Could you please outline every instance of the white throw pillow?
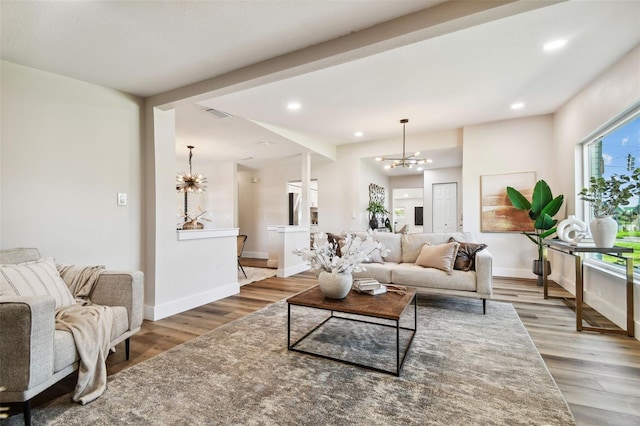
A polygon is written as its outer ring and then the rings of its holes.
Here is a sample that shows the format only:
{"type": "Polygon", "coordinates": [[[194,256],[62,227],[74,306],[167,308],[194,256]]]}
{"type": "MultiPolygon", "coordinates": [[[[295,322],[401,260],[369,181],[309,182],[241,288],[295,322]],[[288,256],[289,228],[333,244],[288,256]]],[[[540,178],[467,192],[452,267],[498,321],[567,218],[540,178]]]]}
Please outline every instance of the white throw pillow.
{"type": "Polygon", "coordinates": [[[55,300],[55,307],[56,309],[74,304],[74,298],[66,285],[60,276],[53,258],[44,258],[35,261],[18,264],[14,264],[0,265],[0,296],[34,296],[51,295],[55,300]]]}

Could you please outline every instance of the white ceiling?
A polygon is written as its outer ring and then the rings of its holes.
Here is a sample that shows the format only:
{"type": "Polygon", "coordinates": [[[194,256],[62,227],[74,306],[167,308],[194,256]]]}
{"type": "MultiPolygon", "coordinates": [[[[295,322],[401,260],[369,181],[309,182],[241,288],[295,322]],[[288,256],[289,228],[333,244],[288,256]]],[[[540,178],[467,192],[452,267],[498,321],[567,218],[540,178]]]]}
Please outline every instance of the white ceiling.
{"type": "MultiPolygon", "coordinates": [[[[583,87],[640,42],[640,1],[603,1],[564,2],[501,18],[453,30],[387,50],[371,49],[371,54],[263,85],[206,99],[198,104],[184,103],[177,108],[177,149],[180,154],[189,143],[197,146],[195,155],[236,160],[247,167],[280,166],[307,149],[259,124],[276,126],[334,145],[396,138],[398,145],[393,152],[375,152],[372,156],[401,154],[401,118],[409,118],[407,144],[421,133],[516,117],[554,112],[583,87]],[[559,37],[569,40],[565,49],[543,53],[542,44],[559,37]],[[234,118],[221,119],[200,111],[206,106],[231,113],[234,118]],[[285,108],[292,99],[303,104],[295,114],[285,108]],[[526,103],[525,108],[514,112],[509,106],[517,100],[526,103]],[[353,135],[357,130],[365,133],[360,139],[353,135]]],[[[1,1],[1,59],[80,79],[142,96],[153,95],[222,74],[319,43],[349,35],[381,23],[444,2],[440,1],[310,1],[106,2],[20,2],[1,1]]],[[[433,147],[419,146],[426,157],[442,156],[431,168],[461,164],[460,149],[433,151],[433,147]]]]}

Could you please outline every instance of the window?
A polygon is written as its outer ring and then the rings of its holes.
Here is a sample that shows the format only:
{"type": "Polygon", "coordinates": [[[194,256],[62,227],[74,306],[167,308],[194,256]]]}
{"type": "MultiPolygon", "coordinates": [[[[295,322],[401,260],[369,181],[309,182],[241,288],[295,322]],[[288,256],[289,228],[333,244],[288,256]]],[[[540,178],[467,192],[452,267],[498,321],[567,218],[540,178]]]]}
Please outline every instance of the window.
{"type": "MultiPolygon", "coordinates": [[[[591,176],[602,176],[606,178],[614,174],[630,174],[632,170],[640,167],[640,106],[636,106],[631,112],[621,116],[618,120],[608,126],[595,137],[584,144],[585,158],[585,179],[584,186],[586,187],[591,176]]],[[[618,231],[616,245],[634,248],[634,268],[636,273],[640,272],[640,202],[638,197],[633,197],[627,206],[619,206],[614,217],[618,223],[618,231]]],[[[594,258],[606,263],[614,265],[623,263],[619,259],[604,255],[594,255],[594,258]]],[[[585,218],[588,223],[593,217],[592,209],[585,205],[585,218]]]]}

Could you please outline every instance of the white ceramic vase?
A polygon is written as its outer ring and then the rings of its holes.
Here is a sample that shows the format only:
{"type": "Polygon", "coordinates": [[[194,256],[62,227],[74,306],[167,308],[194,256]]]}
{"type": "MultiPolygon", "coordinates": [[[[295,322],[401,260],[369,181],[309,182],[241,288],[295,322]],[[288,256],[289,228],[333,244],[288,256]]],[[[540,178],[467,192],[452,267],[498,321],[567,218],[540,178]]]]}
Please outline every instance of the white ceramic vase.
{"type": "Polygon", "coordinates": [[[596,247],[607,248],[613,247],[615,242],[618,229],[618,225],[611,215],[607,215],[600,217],[595,217],[590,223],[590,230],[596,247]]]}
{"type": "Polygon", "coordinates": [[[335,299],[342,299],[347,296],[352,286],[353,279],[350,273],[333,273],[322,270],[318,276],[318,282],[321,292],[326,298],[335,299]]]}

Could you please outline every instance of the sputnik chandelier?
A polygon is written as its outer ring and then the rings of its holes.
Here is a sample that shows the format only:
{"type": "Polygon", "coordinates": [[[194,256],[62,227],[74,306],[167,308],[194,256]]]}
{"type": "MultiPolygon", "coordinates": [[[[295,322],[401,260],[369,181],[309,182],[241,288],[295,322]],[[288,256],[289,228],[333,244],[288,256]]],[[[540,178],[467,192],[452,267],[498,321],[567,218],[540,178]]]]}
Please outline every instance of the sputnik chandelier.
{"type": "Polygon", "coordinates": [[[176,188],[179,193],[194,193],[198,194],[206,191],[207,178],[200,174],[193,174],[192,169],[192,158],[193,156],[192,151],[194,147],[190,145],[186,147],[189,149],[189,173],[179,172],[177,175],[177,181],[176,188]]]}
{"type": "Polygon", "coordinates": [[[403,143],[402,158],[377,157],[375,161],[393,161],[393,163],[384,166],[385,169],[392,169],[396,167],[400,167],[411,168],[415,165],[420,165],[424,164],[429,161],[425,159],[417,158],[420,152],[416,152],[410,155],[406,156],[405,141],[405,130],[406,124],[410,120],[406,119],[401,119],[400,122],[403,126],[403,143]]]}

